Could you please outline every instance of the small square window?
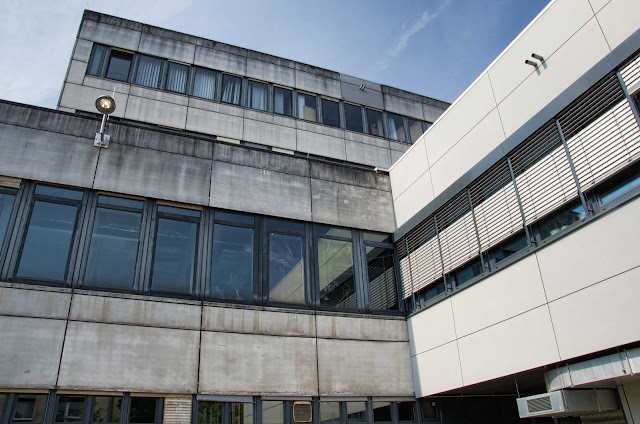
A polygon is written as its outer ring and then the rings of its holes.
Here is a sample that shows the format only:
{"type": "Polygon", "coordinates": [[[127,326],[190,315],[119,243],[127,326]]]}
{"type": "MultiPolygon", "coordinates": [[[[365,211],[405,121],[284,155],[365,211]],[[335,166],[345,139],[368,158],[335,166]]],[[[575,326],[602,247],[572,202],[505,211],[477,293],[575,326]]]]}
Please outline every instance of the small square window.
{"type": "Polygon", "coordinates": [[[274,87],[274,113],[286,116],[292,116],[292,94],[291,90],[286,89],[279,87],[274,87]]]}
{"type": "Polygon", "coordinates": [[[152,88],[158,88],[159,84],[162,65],[162,59],[141,55],[139,58],[136,75],[135,83],[144,86],[152,88]]]}
{"type": "Polygon", "coordinates": [[[406,142],[406,136],[404,128],[403,117],[398,115],[387,112],[387,119],[388,135],[390,139],[402,142],[406,142]]]}
{"type": "Polygon", "coordinates": [[[222,81],[222,102],[228,103],[236,105],[241,105],[241,92],[242,78],[226,74],[224,74],[222,81]]]}
{"type": "Polygon", "coordinates": [[[323,124],[335,127],[340,127],[340,123],[339,102],[329,100],[322,98],[322,108],[323,124]]]}
{"type": "Polygon", "coordinates": [[[362,109],[360,106],[344,103],[345,119],[345,126],[347,130],[354,131],[362,133],[364,132],[363,120],[362,115],[362,109]]]}
{"type": "Polygon", "coordinates": [[[194,76],[193,89],[193,96],[211,100],[215,100],[216,77],[216,73],[210,70],[202,68],[195,68],[194,76]]]}
{"type": "Polygon", "coordinates": [[[189,70],[188,66],[172,62],[169,62],[168,65],[166,88],[167,90],[182,93],[186,92],[187,79],[189,70]]]}
{"type": "Polygon", "coordinates": [[[121,52],[112,50],[108,62],[106,74],[106,78],[127,82],[129,75],[132,59],[132,55],[128,53],[121,52]]]}
{"type": "Polygon", "coordinates": [[[382,113],[379,111],[366,108],[366,114],[368,127],[367,129],[369,134],[382,137],[384,136],[383,128],[383,124],[382,113]]]}
{"type": "Polygon", "coordinates": [[[317,119],[317,104],[315,96],[303,93],[298,93],[298,113],[297,118],[315,122],[317,119]]]}
{"type": "Polygon", "coordinates": [[[268,100],[268,88],[267,84],[249,80],[248,83],[247,106],[253,109],[265,111],[267,110],[268,100]]]}

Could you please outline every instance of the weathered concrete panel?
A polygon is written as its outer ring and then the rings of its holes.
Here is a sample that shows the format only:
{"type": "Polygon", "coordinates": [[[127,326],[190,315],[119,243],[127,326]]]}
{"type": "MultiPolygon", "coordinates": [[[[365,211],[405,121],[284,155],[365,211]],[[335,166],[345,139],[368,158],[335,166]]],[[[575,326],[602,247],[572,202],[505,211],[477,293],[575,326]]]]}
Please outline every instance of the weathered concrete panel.
{"type": "Polygon", "coordinates": [[[341,98],[340,81],[335,79],[328,78],[302,71],[303,70],[295,70],[295,81],[296,83],[295,88],[339,99],[341,98]]]}
{"type": "Polygon", "coordinates": [[[361,228],[376,231],[393,232],[395,228],[393,217],[393,208],[391,192],[376,190],[320,180],[312,179],[311,184],[313,222],[332,224],[348,227],[361,228]]]}
{"type": "MultiPolygon", "coordinates": [[[[105,95],[112,95],[113,85],[104,81],[103,84],[107,85],[111,85],[111,89],[94,88],[87,85],[83,86],[71,83],[65,83],[60,101],[60,106],[81,110],[93,113],[97,113],[95,106],[95,100],[99,97],[105,95]]],[[[126,109],[128,96],[117,91],[114,98],[116,105],[116,109],[112,116],[117,117],[123,117],[126,109]]],[[[100,128],[96,127],[96,132],[100,128]]]]}
{"type": "Polygon", "coordinates": [[[396,151],[403,153],[407,151],[411,146],[411,145],[405,143],[393,141],[389,140],[389,146],[391,150],[396,151]]]}
{"type": "Polygon", "coordinates": [[[209,188],[211,172],[211,161],[204,159],[121,145],[112,142],[111,146],[101,152],[94,185],[95,189],[175,201],[202,205],[209,204],[209,188]]]}
{"type": "Polygon", "coordinates": [[[438,108],[434,106],[427,104],[422,103],[422,105],[424,120],[432,123],[436,121],[444,111],[444,109],[438,108]]]}
{"type": "Polygon", "coordinates": [[[310,176],[310,161],[305,159],[277,154],[260,150],[255,150],[240,146],[236,146],[228,144],[216,143],[214,151],[214,160],[224,162],[283,173],[304,176],[310,176]]]}
{"type": "Polygon", "coordinates": [[[189,107],[187,115],[186,128],[187,130],[209,134],[241,140],[243,135],[243,118],[220,113],[212,112],[200,109],[189,107]]]}
{"type": "Polygon", "coordinates": [[[157,301],[121,298],[84,294],[76,294],[73,299],[70,314],[70,320],[110,323],[130,324],[154,327],[162,327],[199,330],[201,315],[200,305],[180,303],[168,301],[157,301]]]}
{"type": "Polygon", "coordinates": [[[210,206],[240,211],[311,221],[311,198],[308,178],[244,166],[214,161],[211,189],[211,197],[210,206]]]}
{"type": "Polygon", "coordinates": [[[392,166],[401,158],[404,153],[405,152],[395,151],[397,150],[392,150],[390,151],[391,157],[392,166]]]}
{"type": "Polygon", "coordinates": [[[248,112],[250,111],[241,107],[228,104],[211,101],[212,100],[201,99],[194,97],[188,97],[188,104],[190,108],[194,108],[201,109],[207,111],[219,113],[229,115],[236,117],[241,117],[245,116],[245,111],[248,112]]]}
{"type": "Polygon", "coordinates": [[[310,132],[302,130],[297,130],[297,150],[301,152],[339,159],[346,160],[345,139],[310,132]]]}
{"type": "MultiPolygon", "coordinates": [[[[112,95],[114,87],[116,89],[116,93],[129,94],[131,84],[120,82],[115,83],[114,81],[96,77],[89,75],[85,75],[83,85],[89,87],[97,88],[103,91],[101,95],[106,94],[112,95]]],[[[116,110],[120,112],[122,117],[124,114],[126,103],[119,103],[116,96],[116,110]]],[[[93,99],[94,110],[95,112],[95,99],[93,99]]],[[[112,116],[116,116],[115,112],[112,116]]],[[[124,98],[126,101],[126,96],[124,98]]]]}
{"type": "Polygon", "coordinates": [[[390,191],[390,181],[387,175],[382,174],[371,171],[362,170],[340,165],[313,161],[309,161],[310,169],[312,178],[350,185],[386,191],[390,191]]]}
{"type": "Polygon", "coordinates": [[[128,101],[124,118],[128,119],[157,124],[164,126],[180,129],[184,129],[186,124],[187,110],[187,106],[178,105],[161,101],[158,101],[130,95],[128,101]]]}
{"type": "Polygon", "coordinates": [[[298,129],[310,132],[329,136],[339,138],[344,138],[344,130],[308,121],[300,120],[296,120],[296,126],[298,129]]]}
{"type": "Polygon", "coordinates": [[[326,339],[318,339],[318,368],[320,396],[365,396],[369,395],[384,396],[413,396],[414,392],[413,387],[408,343],[400,342],[361,341],[326,339]],[[372,354],[362,354],[368,351],[372,354]]]}
{"type": "Polygon", "coordinates": [[[391,164],[390,148],[382,148],[361,143],[349,141],[346,141],[346,160],[352,162],[383,168],[389,168],[391,164]]]}
{"type": "Polygon", "coordinates": [[[420,120],[424,119],[422,103],[395,96],[384,94],[384,99],[385,109],[390,112],[411,117],[420,120]]]}
{"type": "Polygon", "coordinates": [[[391,144],[398,144],[386,139],[379,137],[371,136],[363,134],[356,132],[345,130],[344,132],[344,136],[346,140],[353,141],[374,146],[385,148],[389,148],[391,144]]]}
{"type": "Polygon", "coordinates": [[[315,316],[309,313],[272,311],[264,310],[230,308],[205,306],[203,310],[203,330],[213,331],[271,335],[316,337],[315,323],[315,316]]]}
{"type": "Polygon", "coordinates": [[[408,333],[407,324],[404,319],[382,319],[359,317],[350,317],[330,315],[320,315],[316,316],[317,324],[318,337],[322,338],[337,339],[391,341],[400,341],[404,342],[408,341],[408,333]]]}
{"type": "Polygon", "coordinates": [[[163,58],[170,59],[188,64],[192,64],[194,60],[195,50],[195,45],[190,43],[183,42],[146,33],[143,33],[140,40],[139,48],[139,52],[163,58]]]}
{"type": "Polygon", "coordinates": [[[256,393],[267,395],[318,396],[316,342],[314,338],[298,337],[289,337],[211,332],[202,332],[201,362],[200,373],[198,392],[204,394],[252,395],[256,393]],[[221,379],[221,372],[225,374],[221,379]]]}
{"type": "Polygon", "coordinates": [[[89,61],[93,44],[92,42],[87,40],[81,39],[77,39],[76,42],[72,58],[74,60],[85,62],[89,61]]]}
{"type": "MultiPolygon", "coordinates": [[[[185,106],[187,106],[189,102],[189,97],[185,95],[158,90],[134,85],[132,85],[129,93],[133,96],[142,97],[147,99],[170,103],[185,106]]],[[[163,122],[161,125],[165,125],[163,122]]]]}
{"type": "Polygon", "coordinates": [[[196,46],[194,64],[200,66],[234,74],[244,76],[246,75],[246,67],[247,63],[245,57],[239,56],[218,50],[211,49],[200,46],[196,46]]]}
{"type": "Polygon", "coordinates": [[[246,141],[293,150],[296,149],[296,129],[273,124],[256,121],[244,118],[244,126],[243,139],[246,141]]]}
{"type": "MultiPolygon", "coordinates": [[[[342,81],[340,85],[343,100],[379,109],[384,109],[384,103],[382,94],[379,85],[364,81],[359,84],[355,84],[343,81],[342,81]],[[365,88],[361,91],[360,84],[364,84],[365,88]]],[[[353,80],[357,80],[356,78],[352,78],[353,80]]]]}
{"type": "Polygon", "coordinates": [[[143,392],[162,393],[195,393],[197,384],[199,332],[190,330],[166,329],[121,325],[78,322],[69,322],[67,330],[58,383],[60,389],[143,392]]]}
{"type": "Polygon", "coordinates": [[[66,81],[77,84],[82,84],[84,79],[87,63],[74,60],[71,61],[68,72],[66,81]]]}
{"type": "Polygon", "coordinates": [[[12,315],[47,318],[54,319],[66,319],[69,312],[69,306],[71,298],[71,294],[62,292],[24,289],[20,288],[0,287],[0,315],[12,315]]]}
{"type": "Polygon", "coordinates": [[[59,320],[0,316],[0,326],[3,330],[0,346],[0,381],[3,387],[22,388],[37,388],[41,389],[54,388],[61,354],[65,330],[65,321],[59,320]]]}
{"type": "Polygon", "coordinates": [[[80,31],[79,38],[116,47],[133,51],[137,50],[139,44],[141,33],[136,31],[103,23],[99,23],[94,21],[84,20],[80,31]]]}
{"type": "Polygon", "coordinates": [[[50,132],[0,124],[0,167],[3,175],[82,187],[91,187],[96,166],[99,149],[93,147],[93,140],[50,132]]]}
{"type": "Polygon", "coordinates": [[[382,86],[374,82],[370,81],[344,74],[340,74],[340,78],[341,82],[347,83],[359,87],[364,84],[368,89],[380,92],[382,91],[382,86]]]}
{"type": "Polygon", "coordinates": [[[246,109],[244,115],[245,119],[249,119],[261,122],[284,126],[290,128],[296,128],[297,119],[295,119],[279,115],[260,111],[250,109],[246,109]]]}
{"type": "Polygon", "coordinates": [[[265,62],[264,61],[251,58],[247,58],[246,76],[248,77],[283,85],[289,87],[293,87],[295,84],[295,71],[291,68],[281,66],[265,62]]]}

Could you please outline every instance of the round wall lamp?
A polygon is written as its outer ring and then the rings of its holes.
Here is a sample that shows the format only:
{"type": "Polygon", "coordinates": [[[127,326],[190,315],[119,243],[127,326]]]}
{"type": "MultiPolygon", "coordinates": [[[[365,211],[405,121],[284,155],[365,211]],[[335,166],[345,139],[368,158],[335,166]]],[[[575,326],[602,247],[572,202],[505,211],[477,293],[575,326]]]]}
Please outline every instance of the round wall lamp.
{"type": "Polygon", "coordinates": [[[96,99],[95,104],[96,108],[99,112],[103,114],[100,130],[95,136],[94,141],[94,146],[96,147],[107,148],[109,145],[111,135],[104,134],[109,115],[113,113],[116,109],[116,105],[115,101],[112,96],[104,95],[96,99]]]}
{"type": "Polygon", "coordinates": [[[100,113],[108,115],[112,114],[116,110],[116,105],[115,100],[109,96],[105,95],[100,97],[95,101],[95,105],[97,109],[100,113]]]}

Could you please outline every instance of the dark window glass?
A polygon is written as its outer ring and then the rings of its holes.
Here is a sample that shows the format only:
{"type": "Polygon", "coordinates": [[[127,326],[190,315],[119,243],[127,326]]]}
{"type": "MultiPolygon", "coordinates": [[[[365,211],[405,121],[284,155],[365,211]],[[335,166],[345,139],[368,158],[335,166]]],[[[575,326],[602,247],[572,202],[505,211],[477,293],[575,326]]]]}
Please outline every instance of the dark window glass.
{"type": "Polygon", "coordinates": [[[152,279],[152,291],[158,291],[188,294],[192,293],[194,278],[196,245],[198,228],[196,223],[163,218],[159,218],[156,239],[152,279]]]}
{"type": "Polygon", "coordinates": [[[201,68],[195,68],[193,87],[193,96],[199,97],[211,100],[215,100],[216,73],[213,71],[201,68]]]}
{"type": "Polygon", "coordinates": [[[262,424],[282,424],[284,420],[283,414],[283,410],[284,410],[282,401],[262,401],[262,424]]]}
{"type": "Polygon", "coordinates": [[[3,242],[15,200],[15,191],[11,189],[11,192],[0,192],[0,248],[3,242]]]}
{"type": "Polygon", "coordinates": [[[316,97],[312,95],[302,93],[298,93],[297,100],[298,104],[297,105],[298,112],[297,117],[303,119],[310,121],[317,121],[317,108],[316,97]]]}
{"type": "Polygon", "coordinates": [[[215,224],[214,229],[212,256],[212,275],[210,296],[216,298],[243,300],[253,300],[253,261],[254,229],[215,224]]]}
{"type": "Polygon", "coordinates": [[[81,422],[84,414],[85,400],[85,396],[58,396],[57,401],[55,420],[56,423],[74,423],[81,422]]]}
{"type": "Polygon", "coordinates": [[[92,58],[91,63],[87,72],[88,74],[96,76],[100,76],[102,63],[107,52],[107,47],[102,45],[95,45],[92,58]]]}
{"type": "Polygon", "coordinates": [[[465,284],[469,281],[483,273],[482,264],[479,259],[474,260],[474,261],[464,265],[456,270],[452,271],[456,282],[456,286],[459,287],[465,284]]]}
{"type": "Polygon", "coordinates": [[[241,85],[242,81],[241,78],[225,74],[224,73],[222,81],[222,101],[230,104],[240,105],[241,101],[241,85]]]}
{"type": "Polygon", "coordinates": [[[292,116],[292,94],[291,90],[286,89],[279,87],[274,87],[274,113],[288,116],[292,116]]]}
{"type": "Polygon", "coordinates": [[[144,205],[143,201],[131,199],[116,197],[101,195],[99,195],[98,200],[98,204],[103,205],[118,206],[128,208],[142,210],[144,205]]]}
{"type": "Polygon", "coordinates": [[[118,289],[132,290],[139,243],[142,213],[110,209],[99,207],[97,211],[91,239],[84,285],[118,289]]]}
{"type": "Polygon", "coordinates": [[[320,402],[320,422],[324,424],[341,424],[340,415],[340,402],[320,402]]]}
{"type": "Polygon", "coordinates": [[[60,281],[64,280],[78,210],[77,206],[59,204],[42,201],[35,201],[30,219],[17,273],[19,277],[37,278],[60,281]]]}
{"type": "Polygon", "coordinates": [[[567,207],[555,212],[550,216],[544,219],[538,224],[541,237],[543,240],[558,233],[574,223],[584,218],[585,214],[584,209],[578,200],[567,207]]]}
{"type": "Polygon", "coordinates": [[[616,178],[609,180],[602,185],[600,195],[600,203],[604,205],[619,197],[637,187],[640,186],[640,167],[637,167],[630,172],[625,173],[622,177],[616,178]]]}
{"type": "Polygon", "coordinates": [[[422,299],[426,302],[434,298],[445,291],[445,286],[443,281],[441,280],[426,287],[420,290],[417,294],[418,299],[422,299]]]}
{"type": "Polygon", "coordinates": [[[92,417],[92,423],[119,423],[120,421],[121,413],[122,397],[100,396],[96,396],[94,399],[94,407],[92,417]]]}
{"type": "Polygon", "coordinates": [[[186,87],[189,67],[184,65],[172,62],[168,62],[168,68],[166,86],[166,90],[182,93],[186,93],[186,87]]]}
{"type": "Polygon", "coordinates": [[[360,106],[344,103],[345,117],[345,126],[347,130],[359,132],[364,132],[363,122],[361,108],[360,106]]]}
{"type": "Polygon", "coordinates": [[[83,192],[81,191],[52,186],[42,185],[36,185],[35,195],[43,195],[48,196],[65,198],[75,200],[81,200],[83,196],[83,192]]]}
{"type": "Polygon", "coordinates": [[[201,213],[199,210],[193,209],[189,209],[176,207],[163,205],[158,205],[158,213],[165,213],[169,214],[185,216],[190,217],[199,218],[201,213]]]}
{"type": "Polygon", "coordinates": [[[249,80],[248,83],[248,98],[247,100],[249,108],[265,111],[267,110],[268,100],[268,88],[267,84],[261,83],[254,81],[249,80]]]}
{"type": "Polygon", "coordinates": [[[413,143],[415,143],[423,133],[423,129],[421,121],[414,120],[409,118],[407,118],[409,129],[412,144],[413,143]]]}
{"type": "Polygon", "coordinates": [[[387,112],[387,116],[388,138],[402,142],[406,142],[406,138],[403,121],[403,117],[398,115],[387,112]]]}
{"type": "Polygon", "coordinates": [[[391,402],[373,402],[373,422],[392,422],[391,407],[391,402]]]}
{"type": "Polygon", "coordinates": [[[42,423],[44,420],[44,416],[47,400],[47,395],[34,395],[22,394],[17,396],[15,407],[15,411],[12,418],[12,423],[42,423]]]}
{"type": "Polygon", "coordinates": [[[316,225],[316,235],[321,236],[327,235],[326,236],[338,237],[351,238],[351,230],[321,225],[316,225]]]}
{"type": "Polygon", "coordinates": [[[383,130],[383,126],[382,113],[379,111],[373,110],[366,108],[366,114],[368,127],[366,131],[370,134],[382,137],[384,136],[383,130]]]}
{"type": "Polygon", "coordinates": [[[370,241],[380,243],[391,243],[391,238],[392,237],[387,234],[383,234],[367,232],[363,232],[363,236],[365,241],[370,241]]]}
{"type": "Polygon", "coordinates": [[[323,306],[351,309],[357,309],[357,300],[355,286],[353,267],[352,242],[334,240],[323,238],[319,238],[317,243],[318,255],[319,282],[320,294],[320,304],[323,306]]]}
{"type": "Polygon", "coordinates": [[[5,394],[1,393],[0,394],[0,417],[2,417],[4,412],[5,404],[7,397],[5,394]]]}
{"type": "Polygon", "coordinates": [[[216,221],[223,221],[239,223],[244,224],[253,225],[254,221],[254,217],[249,215],[245,215],[225,212],[215,212],[215,217],[216,221]]]}
{"type": "Polygon", "coordinates": [[[528,243],[527,242],[526,233],[523,233],[511,238],[493,249],[492,249],[495,261],[497,263],[527,247],[528,243]]]}
{"type": "Polygon", "coordinates": [[[420,404],[422,413],[422,417],[423,421],[432,421],[438,419],[437,411],[436,402],[432,400],[428,399],[421,399],[420,404]]]}
{"type": "Polygon", "coordinates": [[[353,402],[346,402],[347,414],[347,424],[362,423],[367,423],[366,410],[366,402],[362,401],[355,401],[353,402]]]}
{"type": "Polygon", "coordinates": [[[269,297],[270,301],[275,302],[301,304],[305,304],[304,281],[304,272],[303,239],[301,237],[270,233],[269,236],[269,297]]]}
{"type": "Polygon", "coordinates": [[[198,418],[197,420],[198,424],[222,424],[222,415],[223,403],[219,402],[198,402],[198,418]]]}
{"type": "Polygon", "coordinates": [[[156,420],[156,416],[157,398],[135,397],[131,397],[130,424],[154,424],[156,420]]]}
{"type": "Polygon", "coordinates": [[[323,123],[335,127],[340,127],[339,102],[329,100],[322,98],[322,109],[323,123]]]}
{"type": "Polygon", "coordinates": [[[282,231],[286,232],[303,233],[304,231],[304,224],[298,222],[282,220],[272,219],[267,219],[267,225],[269,229],[282,231]]]}
{"type": "Polygon", "coordinates": [[[122,81],[126,82],[128,79],[132,58],[131,54],[115,51],[112,50],[110,56],[106,74],[106,78],[122,81]]]}
{"type": "Polygon", "coordinates": [[[138,64],[135,82],[137,84],[153,88],[158,88],[159,84],[162,61],[161,59],[147,56],[140,56],[138,64]]]}
{"type": "Polygon", "coordinates": [[[396,287],[394,265],[394,253],[393,249],[387,249],[378,247],[366,246],[368,279],[369,283],[369,296],[370,308],[373,310],[398,310],[398,299],[396,287]]]}
{"type": "Polygon", "coordinates": [[[416,421],[415,407],[416,405],[414,401],[410,401],[408,402],[398,402],[397,406],[398,408],[398,417],[400,422],[411,422],[416,421]]]}
{"type": "Polygon", "coordinates": [[[253,424],[253,403],[230,403],[231,417],[231,424],[253,424]]]}

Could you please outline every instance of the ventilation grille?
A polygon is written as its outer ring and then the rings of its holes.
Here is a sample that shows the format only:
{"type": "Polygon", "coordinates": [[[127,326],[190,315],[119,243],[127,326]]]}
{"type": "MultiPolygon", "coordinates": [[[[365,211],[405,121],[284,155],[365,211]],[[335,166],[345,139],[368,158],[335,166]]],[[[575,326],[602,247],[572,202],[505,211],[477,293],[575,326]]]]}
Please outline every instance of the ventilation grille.
{"type": "Polygon", "coordinates": [[[191,424],[192,397],[166,397],[164,401],[163,424],[191,424]]]}
{"type": "Polygon", "coordinates": [[[308,423],[312,422],[312,406],[311,402],[305,401],[298,401],[293,403],[293,421],[296,423],[308,423]]]}
{"type": "Polygon", "coordinates": [[[535,399],[527,400],[527,407],[530,414],[553,410],[552,409],[551,400],[550,395],[545,397],[541,397],[535,399]]]}

